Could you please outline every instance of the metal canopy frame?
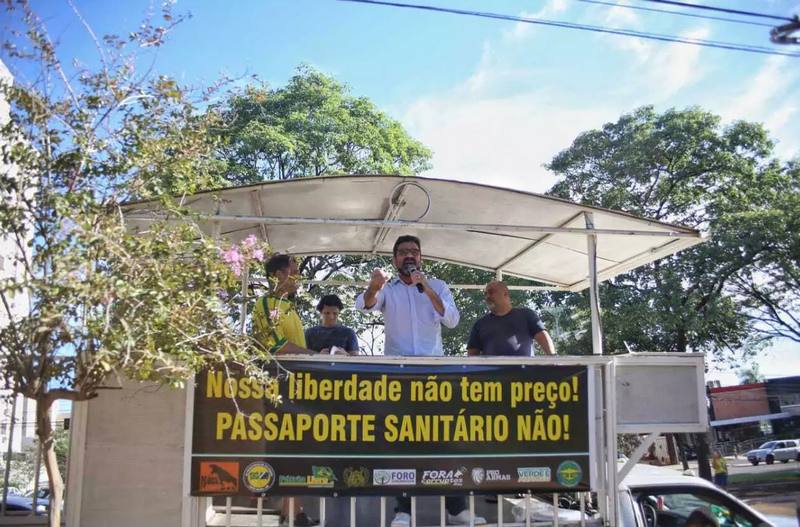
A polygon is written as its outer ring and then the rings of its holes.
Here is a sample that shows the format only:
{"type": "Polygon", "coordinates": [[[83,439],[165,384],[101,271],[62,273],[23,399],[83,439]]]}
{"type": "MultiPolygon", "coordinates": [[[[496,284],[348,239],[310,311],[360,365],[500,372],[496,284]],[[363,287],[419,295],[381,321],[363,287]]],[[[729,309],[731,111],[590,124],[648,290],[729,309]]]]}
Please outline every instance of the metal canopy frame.
{"type": "MultiPolygon", "coordinates": [[[[489,271],[500,277],[508,275],[536,282],[535,288],[562,291],[578,291],[592,286],[592,272],[577,263],[584,257],[595,262],[597,280],[602,281],[704,241],[703,235],[697,230],[606,209],[568,202],[559,198],[477,184],[415,177],[365,175],[310,178],[266,183],[202,192],[184,198],[183,206],[199,214],[199,227],[207,234],[237,241],[253,233],[270,244],[274,250],[301,256],[334,254],[372,256],[391,255],[393,236],[389,233],[421,235],[425,258],[489,271]],[[575,236],[595,239],[591,245],[581,245],[575,236]]],[[[156,201],[142,201],[123,204],[126,220],[132,229],[146,229],[150,222],[171,219],[156,201]]]]}

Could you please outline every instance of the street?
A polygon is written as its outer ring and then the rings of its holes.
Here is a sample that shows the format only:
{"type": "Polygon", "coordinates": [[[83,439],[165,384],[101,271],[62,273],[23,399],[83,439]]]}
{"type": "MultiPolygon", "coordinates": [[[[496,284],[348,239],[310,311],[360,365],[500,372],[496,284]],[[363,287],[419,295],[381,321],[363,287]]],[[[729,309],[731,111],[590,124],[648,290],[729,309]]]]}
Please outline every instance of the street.
{"type": "MultiPolygon", "coordinates": [[[[800,463],[796,461],[790,461],[786,463],[782,463],[778,462],[771,465],[760,463],[756,466],[752,465],[746,458],[740,455],[737,459],[731,456],[725,457],[728,467],[729,475],[746,474],[759,474],[773,472],[781,472],[789,470],[794,470],[800,472],[800,463]]],[[[690,469],[698,476],[697,462],[696,459],[688,462],[690,469]]],[[[680,471],[684,470],[681,464],[675,464],[667,467],[680,471]]]]}

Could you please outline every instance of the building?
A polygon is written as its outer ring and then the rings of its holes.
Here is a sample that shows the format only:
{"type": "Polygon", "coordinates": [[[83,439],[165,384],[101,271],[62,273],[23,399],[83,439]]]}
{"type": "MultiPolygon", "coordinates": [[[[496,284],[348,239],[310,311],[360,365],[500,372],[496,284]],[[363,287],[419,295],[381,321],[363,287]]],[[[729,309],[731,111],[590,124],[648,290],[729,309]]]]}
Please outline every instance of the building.
{"type": "MultiPolygon", "coordinates": [[[[13,396],[11,391],[4,386],[0,386],[0,452],[4,454],[10,450],[14,454],[33,444],[35,437],[36,411],[35,402],[20,395],[13,396]]],[[[20,244],[12,237],[0,237],[0,280],[16,278],[24,271],[19,259],[29,251],[25,243],[20,244]]],[[[27,294],[19,294],[9,299],[9,309],[0,306],[0,327],[4,327],[17,317],[27,316],[30,308],[30,300],[27,294]]],[[[7,101],[0,97],[0,124],[5,124],[10,117],[10,109],[7,101]]],[[[0,82],[7,83],[12,81],[12,77],[6,66],[0,60],[0,82]]],[[[6,166],[1,169],[4,175],[9,174],[14,177],[16,167],[6,166]]]]}
{"type": "Polygon", "coordinates": [[[764,382],[725,387],[713,386],[709,388],[709,397],[711,405],[711,422],[717,441],[742,441],[755,438],[800,436],[800,376],[771,379],[764,382]]]}
{"type": "Polygon", "coordinates": [[[770,410],[772,414],[779,414],[783,416],[773,421],[772,425],[774,434],[780,436],[800,437],[800,376],[793,376],[766,380],[770,410]]]}

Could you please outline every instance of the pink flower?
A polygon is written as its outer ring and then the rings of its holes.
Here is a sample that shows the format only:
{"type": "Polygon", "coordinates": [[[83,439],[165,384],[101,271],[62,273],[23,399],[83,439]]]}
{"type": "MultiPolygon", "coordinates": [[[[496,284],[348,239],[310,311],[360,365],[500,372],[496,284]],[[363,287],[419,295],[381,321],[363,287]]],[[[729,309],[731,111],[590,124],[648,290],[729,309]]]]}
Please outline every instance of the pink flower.
{"type": "Polygon", "coordinates": [[[239,264],[244,261],[244,259],[237,247],[232,247],[226,251],[223,251],[221,255],[224,262],[231,264],[239,264]]]}
{"type": "Polygon", "coordinates": [[[264,251],[261,249],[255,249],[253,252],[252,257],[256,260],[260,262],[263,262],[264,258],[264,251]]]}
{"type": "Polygon", "coordinates": [[[242,243],[243,247],[250,248],[254,247],[257,243],[257,238],[256,236],[251,234],[246,238],[244,239],[242,243]]]}
{"type": "Polygon", "coordinates": [[[231,268],[233,272],[236,277],[240,277],[242,273],[242,267],[240,263],[238,262],[232,262],[231,264],[231,268]]]}

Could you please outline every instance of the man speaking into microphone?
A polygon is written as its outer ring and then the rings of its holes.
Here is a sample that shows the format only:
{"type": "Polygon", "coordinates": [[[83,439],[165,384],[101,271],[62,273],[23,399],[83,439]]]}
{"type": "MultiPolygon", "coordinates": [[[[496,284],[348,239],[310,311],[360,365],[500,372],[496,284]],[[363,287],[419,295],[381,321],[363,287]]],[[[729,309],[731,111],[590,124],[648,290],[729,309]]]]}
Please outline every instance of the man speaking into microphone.
{"type": "MultiPolygon", "coordinates": [[[[385,334],[384,355],[423,356],[443,356],[441,324],[453,329],[459,322],[459,314],[448,286],[441,280],[426,277],[421,270],[422,265],[421,242],[416,236],[404,235],[396,239],[393,249],[393,263],[399,275],[391,280],[388,274],[379,268],[374,270],[368,287],[356,300],[356,308],[363,311],[380,311],[384,314],[385,334]]],[[[446,496],[447,524],[465,525],[470,523],[470,512],[466,508],[466,498],[458,496],[446,496]]],[[[410,527],[410,497],[399,497],[391,527],[410,527]]],[[[472,520],[475,525],[486,524],[485,519],[477,516],[472,520]]]]}
{"type": "Polygon", "coordinates": [[[450,291],[443,281],[425,276],[422,271],[422,258],[420,241],[416,236],[405,235],[397,238],[393,248],[393,263],[399,275],[391,280],[388,274],[379,268],[374,270],[368,288],[356,299],[356,308],[363,311],[380,311],[384,314],[385,332],[384,355],[425,356],[443,356],[441,324],[453,329],[459,322],[459,314],[450,291]]]}

